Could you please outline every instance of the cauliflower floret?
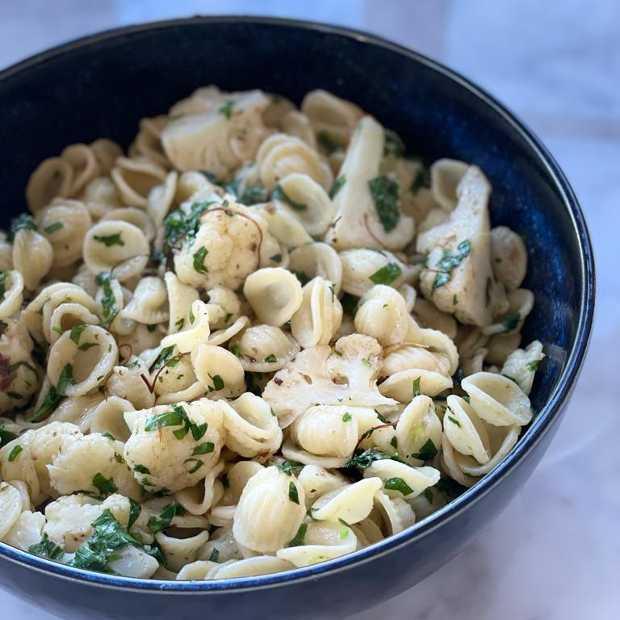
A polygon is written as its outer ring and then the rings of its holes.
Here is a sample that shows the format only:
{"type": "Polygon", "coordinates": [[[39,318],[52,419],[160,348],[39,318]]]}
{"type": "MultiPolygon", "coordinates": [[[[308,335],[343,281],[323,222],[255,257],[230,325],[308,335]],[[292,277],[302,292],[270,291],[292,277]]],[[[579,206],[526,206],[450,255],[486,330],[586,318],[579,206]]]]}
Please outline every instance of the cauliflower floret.
{"type": "Polygon", "coordinates": [[[181,402],[171,405],[161,405],[148,410],[125,412],[125,419],[131,431],[131,435],[125,446],[124,456],[139,483],[149,492],[166,490],[172,492],[192,486],[204,478],[207,472],[217,463],[223,443],[223,406],[217,402],[204,398],[191,403],[181,402]]]}
{"type": "Polygon", "coordinates": [[[220,286],[236,289],[241,286],[248,275],[257,269],[259,262],[259,252],[263,239],[267,233],[266,228],[250,210],[238,204],[225,202],[220,206],[212,206],[201,218],[201,223],[195,238],[185,245],[174,257],[175,270],[180,282],[196,287],[209,288],[220,286]]]}
{"type": "Polygon", "coordinates": [[[263,398],[269,403],[281,426],[286,427],[313,405],[347,405],[365,407],[390,406],[397,404],[393,399],[382,396],[377,389],[376,382],[382,361],[382,348],[374,338],[358,334],[354,334],[338,339],[333,350],[328,346],[319,346],[304,350],[275,375],[265,387],[263,398]]]}
{"type": "Polygon", "coordinates": [[[428,254],[427,267],[420,275],[420,287],[425,297],[433,302],[440,311],[453,314],[462,323],[483,326],[489,325],[493,319],[506,305],[505,290],[494,280],[490,259],[490,229],[488,204],[491,188],[486,178],[479,168],[470,166],[457,187],[458,203],[446,221],[419,235],[417,243],[417,251],[428,254]]]}
{"type": "Polygon", "coordinates": [[[21,480],[27,483],[33,504],[36,505],[49,498],[52,494],[47,466],[60,454],[83,436],[78,427],[74,424],[61,422],[52,422],[40,428],[28,431],[21,436],[6,444],[0,451],[0,475],[5,481],[21,480]]]}
{"type": "Polygon", "coordinates": [[[118,494],[111,495],[103,502],[84,494],[78,494],[62,497],[46,506],[45,513],[47,520],[44,529],[50,540],[61,547],[67,552],[74,552],[93,532],[92,523],[102,514],[104,510],[109,509],[120,524],[126,527],[128,522],[130,507],[129,499],[118,494]]]}
{"type": "Polygon", "coordinates": [[[88,492],[95,495],[106,495],[119,491],[124,495],[136,499],[140,497],[140,490],[122,456],[124,447],[123,443],[96,433],[81,437],[67,447],[62,453],[55,457],[48,469],[52,488],[56,490],[59,495],[66,495],[80,491],[88,492]]]}
{"type": "Polygon", "coordinates": [[[14,319],[10,319],[0,323],[0,414],[24,407],[40,387],[40,374],[31,356],[33,344],[26,328],[22,323],[14,319]]]}
{"type": "Polygon", "coordinates": [[[502,368],[501,373],[506,376],[514,380],[521,388],[525,394],[529,395],[531,391],[536,370],[544,357],[543,346],[540,341],[535,340],[524,349],[517,349],[508,356],[502,368]]]}

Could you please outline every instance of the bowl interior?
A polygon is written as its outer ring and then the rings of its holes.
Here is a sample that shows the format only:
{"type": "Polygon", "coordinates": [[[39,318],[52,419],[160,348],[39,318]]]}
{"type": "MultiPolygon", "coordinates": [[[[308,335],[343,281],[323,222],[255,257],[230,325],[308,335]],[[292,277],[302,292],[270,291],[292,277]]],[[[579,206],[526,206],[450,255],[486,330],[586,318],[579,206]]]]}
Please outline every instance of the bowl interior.
{"type": "Polygon", "coordinates": [[[541,409],[555,389],[579,332],[584,329],[584,304],[593,283],[587,281],[578,233],[587,236],[578,212],[571,215],[566,206],[571,194],[550,163],[535,153],[537,148],[503,111],[486,102],[461,81],[430,62],[386,44],[368,42],[365,36],[345,34],[336,29],[301,27],[269,20],[201,19],[130,29],[112,36],[104,34],[44,54],[4,72],[0,78],[2,164],[0,168],[0,227],[6,227],[13,216],[26,209],[24,191],[29,175],[42,159],[58,154],[68,144],[108,137],[127,146],[135,135],[140,118],[165,113],[171,104],[201,86],[212,84],[231,90],[259,88],[287,96],[298,103],[308,90],[321,87],[353,101],[403,137],[410,153],[430,162],[441,157],[455,157],[479,165],[493,183],[491,222],[510,226],[525,238],[529,254],[528,276],[524,286],[534,291],[537,301],[524,330],[524,344],[537,337],[544,343],[548,358],[536,380],[532,398],[535,410],[541,409]]]}

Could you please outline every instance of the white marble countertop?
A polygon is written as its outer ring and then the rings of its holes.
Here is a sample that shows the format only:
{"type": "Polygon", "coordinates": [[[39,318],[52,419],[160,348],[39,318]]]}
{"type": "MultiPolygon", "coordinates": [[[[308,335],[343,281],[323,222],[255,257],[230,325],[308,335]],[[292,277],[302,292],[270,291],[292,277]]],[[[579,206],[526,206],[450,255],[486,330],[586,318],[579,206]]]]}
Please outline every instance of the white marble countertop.
{"type": "MultiPolygon", "coordinates": [[[[598,269],[598,293],[596,323],[588,359],[568,411],[548,453],[524,489],[476,543],[470,545],[464,553],[410,591],[358,616],[356,620],[443,619],[457,617],[463,620],[568,620],[590,618],[609,620],[620,618],[620,537],[618,530],[620,512],[618,435],[620,386],[617,375],[617,350],[620,334],[617,305],[620,301],[619,254],[617,238],[620,222],[620,4],[609,0],[587,3],[572,0],[544,4],[536,0],[455,1],[361,0],[313,0],[312,4],[288,0],[152,1],[148,2],[64,0],[46,3],[35,0],[0,3],[0,67],[64,40],[117,25],[197,13],[257,13],[309,18],[371,30],[426,53],[463,72],[507,104],[539,134],[563,166],[582,203],[593,235],[598,269]]],[[[0,591],[0,618],[49,620],[52,616],[0,591]]]]}

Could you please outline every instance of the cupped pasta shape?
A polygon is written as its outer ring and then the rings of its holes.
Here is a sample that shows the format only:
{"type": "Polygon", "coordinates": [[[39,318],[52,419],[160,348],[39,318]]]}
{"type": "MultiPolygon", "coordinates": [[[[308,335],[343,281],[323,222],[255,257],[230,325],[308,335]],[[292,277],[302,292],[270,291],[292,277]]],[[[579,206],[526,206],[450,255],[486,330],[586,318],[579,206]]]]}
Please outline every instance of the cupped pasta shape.
{"type": "Polygon", "coordinates": [[[149,215],[142,209],[131,207],[126,207],[108,210],[101,218],[100,221],[123,221],[132,224],[140,229],[149,243],[154,240],[156,233],[156,229],[155,224],[149,215]]]}
{"type": "Polygon", "coordinates": [[[443,333],[453,340],[457,334],[457,322],[452,316],[446,313],[439,311],[432,303],[427,300],[419,297],[415,302],[413,310],[413,315],[417,323],[423,327],[430,328],[443,333]]]}
{"type": "Polygon", "coordinates": [[[153,577],[160,567],[159,562],[153,556],[138,548],[132,545],[126,545],[117,552],[108,563],[109,569],[115,573],[124,576],[139,579],[147,579],[153,577]]]}
{"type": "Polygon", "coordinates": [[[32,174],[29,179],[26,189],[26,197],[30,211],[35,213],[47,206],[55,197],[67,197],[70,195],[74,174],[72,166],[67,160],[60,157],[53,157],[43,161],[32,174]]]}
{"type": "Polygon", "coordinates": [[[88,183],[82,194],[81,199],[88,210],[91,217],[95,222],[97,220],[110,210],[121,205],[121,201],[114,183],[109,177],[97,177],[88,183]]]}
{"type": "Polygon", "coordinates": [[[367,477],[362,480],[336,489],[321,496],[313,503],[310,513],[313,519],[321,521],[337,521],[341,520],[348,524],[355,524],[367,518],[373,508],[374,496],[382,487],[382,480],[378,477],[367,477]]]}
{"type": "Polygon", "coordinates": [[[343,475],[335,471],[330,471],[326,468],[315,465],[305,465],[301,470],[298,476],[299,483],[304,487],[307,507],[310,507],[318,497],[329,493],[347,485],[348,481],[343,475]]]}
{"type": "Polygon", "coordinates": [[[327,139],[341,146],[346,147],[356,126],[363,115],[363,111],[353,103],[338,97],[325,90],[317,89],[306,94],[302,102],[301,109],[304,115],[307,116],[318,137],[319,141],[327,139]]]}
{"type": "Polygon", "coordinates": [[[139,131],[129,149],[129,154],[132,156],[142,157],[155,163],[164,168],[170,168],[170,163],[163,149],[161,142],[161,134],[168,121],[168,117],[164,115],[154,117],[141,119],[139,131]]]}
{"type": "Polygon", "coordinates": [[[433,459],[440,449],[441,445],[442,427],[441,422],[436,412],[432,399],[424,395],[420,395],[413,398],[400,415],[397,422],[395,432],[399,455],[412,464],[433,459]]]}
{"type": "Polygon", "coordinates": [[[107,397],[93,408],[86,417],[85,422],[90,432],[110,436],[123,442],[129,438],[130,433],[124,418],[124,412],[135,410],[134,404],[127,400],[114,395],[107,397]]]}
{"type": "Polygon", "coordinates": [[[49,498],[52,493],[47,465],[51,464],[55,457],[65,450],[83,435],[75,424],[59,422],[50,422],[40,428],[29,430],[0,449],[0,475],[7,482],[19,480],[25,482],[28,486],[32,503],[36,505],[49,498]]]}
{"type": "Polygon", "coordinates": [[[112,272],[115,278],[122,282],[141,273],[146,265],[149,255],[149,244],[143,232],[136,226],[125,221],[111,220],[97,223],[88,232],[84,240],[83,254],[84,262],[93,273],[112,272]]]}
{"type": "Polygon", "coordinates": [[[422,369],[448,376],[450,368],[449,361],[442,355],[438,353],[430,351],[423,346],[411,345],[403,345],[386,349],[380,376],[388,377],[401,371],[413,369],[422,369]]]}
{"type": "Polygon", "coordinates": [[[180,505],[188,512],[192,515],[203,515],[214,505],[220,500],[224,491],[222,483],[217,479],[224,469],[225,464],[221,461],[209,470],[209,471],[204,479],[193,486],[182,489],[175,493],[175,498],[180,505]]]}
{"type": "Polygon", "coordinates": [[[299,352],[300,348],[295,340],[278,327],[258,324],[245,329],[232,339],[229,348],[238,357],[243,368],[246,372],[259,372],[263,373],[276,371],[282,368],[299,352]]]}
{"type": "Polygon", "coordinates": [[[299,111],[293,109],[288,111],[281,119],[280,127],[284,133],[300,138],[302,140],[311,147],[316,149],[317,142],[313,128],[307,116],[299,111]]]}
{"type": "Polygon", "coordinates": [[[80,491],[98,495],[119,491],[123,495],[137,500],[142,495],[129,467],[123,461],[123,443],[97,433],[92,433],[81,437],[71,443],[56,456],[48,467],[51,488],[60,495],[68,495],[80,491]]]}
{"type": "Polygon", "coordinates": [[[82,247],[84,238],[92,224],[92,219],[87,208],[81,202],[74,200],[54,200],[50,206],[39,212],[37,219],[38,226],[51,244],[53,251],[53,267],[65,267],[74,264],[82,258],[82,247]]]}
{"type": "Polygon", "coordinates": [[[224,404],[224,415],[225,445],[238,454],[247,458],[269,455],[275,453],[282,443],[282,432],[268,403],[260,397],[248,392],[244,394],[229,404],[224,404]]]}
{"type": "Polygon", "coordinates": [[[268,325],[280,326],[289,321],[302,305],[303,296],[300,282],[292,273],[282,268],[263,268],[249,275],[246,280],[243,288],[243,292],[249,304],[260,321],[268,325]]]}
{"type": "MultiPolygon", "coordinates": [[[[166,216],[172,208],[174,203],[179,181],[179,177],[177,171],[173,171],[168,173],[163,183],[155,186],[151,189],[148,195],[146,211],[157,228],[162,225],[166,216]]],[[[197,172],[198,176],[206,181],[202,175],[197,172]]]]}
{"type": "Polygon", "coordinates": [[[9,318],[20,310],[23,300],[24,282],[23,277],[19,271],[15,270],[9,271],[0,271],[0,320],[4,320],[9,318]]]}
{"type": "Polygon", "coordinates": [[[543,352],[543,346],[540,341],[535,340],[524,349],[517,349],[510,353],[506,359],[501,371],[502,375],[506,376],[515,381],[526,395],[530,394],[532,387],[535,373],[540,363],[545,356],[543,352]]]}
{"type": "Polygon", "coordinates": [[[382,530],[388,535],[393,535],[402,531],[416,522],[416,515],[408,502],[401,497],[391,497],[382,490],[375,495],[375,508],[381,523],[382,530]]]}
{"type": "Polygon", "coordinates": [[[165,557],[167,566],[174,572],[179,571],[182,567],[195,561],[198,553],[201,548],[209,539],[209,531],[201,531],[191,536],[179,538],[167,535],[164,531],[156,534],[155,538],[165,557]]]}
{"type": "Polygon", "coordinates": [[[52,267],[54,253],[52,245],[45,237],[35,230],[27,229],[21,229],[15,235],[12,247],[12,258],[13,268],[21,273],[25,288],[31,291],[35,291],[52,267]]]}
{"type": "Polygon", "coordinates": [[[264,219],[267,223],[269,232],[283,248],[288,250],[299,247],[312,242],[313,240],[303,226],[300,220],[289,210],[284,207],[281,202],[275,201],[253,207],[264,219]]]}
{"type": "Polygon", "coordinates": [[[84,306],[78,303],[62,303],[54,309],[48,321],[44,323],[46,339],[53,345],[65,331],[69,331],[74,328],[81,329],[77,326],[84,324],[99,325],[99,317],[84,306]]]}
{"type": "Polygon", "coordinates": [[[210,288],[207,292],[208,301],[207,306],[209,317],[209,323],[212,329],[224,329],[239,318],[242,311],[242,305],[239,296],[232,289],[222,286],[210,288]]]}
{"type": "Polygon", "coordinates": [[[364,477],[380,478],[383,482],[384,492],[390,496],[399,497],[414,497],[424,492],[426,488],[434,486],[440,480],[440,471],[430,466],[417,467],[391,459],[381,459],[373,462],[364,471],[364,477]]]}
{"type": "Polygon", "coordinates": [[[301,306],[293,316],[291,320],[291,329],[293,336],[302,347],[306,348],[328,344],[337,332],[342,320],[342,306],[336,295],[332,283],[318,275],[304,286],[301,306]]]}
{"type": "Polygon", "coordinates": [[[0,482],[0,540],[4,539],[13,526],[17,521],[22,512],[30,506],[24,506],[23,497],[18,488],[10,483],[4,482],[0,482]]]}
{"type": "Polygon", "coordinates": [[[192,350],[191,357],[192,367],[197,378],[210,398],[228,398],[238,396],[244,391],[245,385],[243,368],[238,358],[232,353],[222,347],[204,344],[199,344],[192,350]]]}
{"type": "Polygon", "coordinates": [[[359,434],[357,419],[345,406],[336,406],[318,405],[310,408],[294,421],[290,428],[290,436],[302,449],[312,454],[323,456],[343,458],[351,456],[358,442],[359,434]]]}
{"type": "Polygon", "coordinates": [[[91,325],[85,325],[80,331],[78,336],[74,331],[65,332],[54,344],[50,350],[47,372],[48,377],[53,386],[57,386],[63,376],[63,382],[67,384],[64,391],[67,396],[78,396],[83,395],[104,384],[107,378],[118,361],[118,347],[114,338],[109,332],[99,326],[91,325]]]}
{"type": "Polygon", "coordinates": [[[319,276],[331,282],[334,286],[335,293],[339,295],[342,282],[342,262],[338,254],[332,247],[325,243],[321,242],[312,242],[297,248],[290,253],[289,260],[289,269],[304,280],[310,280],[317,276],[319,276]]]}
{"type": "Polygon", "coordinates": [[[73,170],[73,175],[69,195],[74,196],[79,194],[89,182],[100,174],[100,167],[95,153],[90,146],[78,143],[67,146],[61,153],[61,158],[69,163],[73,170]]]}
{"type": "Polygon", "coordinates": [[[376,284],[380,282],[388,283],[396,289],[404,283],[413,279],[416,269],[403,263],[400,259],[390,252],[369,249],[357,248],[343,251],[339,253],[342,266],[342,289],[347,293],[357,296],[362,296],[376,284]]]}
{"type": "Polygon", "coordinates": [[[479,372],[462,379],[461,384],[464,391],[469,395],[471,406],[478,415],[490,424],[498,426],[526,425],[531,421],[533,414],[528,397],[515,381],[496,373],[484,372],[479,372]]]}
{"type": "Polygon", "coordinates": [[[168,296],[165,284],[160,278],[152,276],[148,276],[140,279],[134,291],[132,299],[128,303],[121,312],[125,318],[144,324],[151,325],[168,321],[169,316],[168,305],[168,296]]]}
{"type": "Polygon", "coordinates": [[[279,550],[276,555],[282,560],[286,560],[296,567],[308,566],[348,554],[356,550],[358,543],[357,537],[353,529],[343,523],[322,521],[316,523],[311,521],[304,530],[303,544],[287,547],[279,550]]]}
{"type": "Polygon", "coordinates": [[[237,542],[247,548],[260,553],[273,553],[285,546],[293,539],[304,519],[306,513],[304,492],[303,488],[294,477],[283,472],[276,466],[271,466],[260,471],[250,478],[244,488],[236,508],[233,521],[233,534],[237,542]]]}
{"type": "Polygon", "coordinates": [[[180,353],[191,353],[198,345],[207,343],[210,335],[209,317],[207,304],[198,299],[191,303],[190,309],[187,315],[187,321],[182,324],[178,323],[177,327],[181,327],[181,330],[170,334],[161,341],[161,347],[164,348],[175,345],[180,353]]]}
{"type": "Polygon", "coordinates": [[[439,159],[432,164],[430,168],[431,190],[434,201],[444,210],[450,212],[456,207],[458,201],[457,188],[469,165],[462,161],[450,159],[439,159]]]}
{"type": "Polygon", "coordinates": [[[379,390],[384,396],[395,399],[402,403],[409,403],[416,392],[434,397],[453,386],[453,382],[450,377],[435,371],[428,370],[421,368],[411,368],[413,369],[402,370],[391,375],[379,385],[379,390]]]}
{"type": "Polygon", "coordinates": [[[165,180],[167,174],[165,169],[156,163],[147,159],[119,157],[111,171],[111,177],[124,204],[145,209],[148,205],[148,196],[151,189],[165,180]]]}
{"type": "Polygon", "coordinates": [[[522,338],[521,333],[514,333],[510,334],[497,334],[489,338],[486,347],[487,353],[485,357],[486,363],[493,364],[501,367],[506,361],[509,355],[519,348],[522,338]]]}
{"type": "Polygon", "coordinates": [[[361,298],[355,314],[355,327],[357,332],[376,338],[383,346],[387,346],[400,344],[404,341],[409,330],[409,316],[404,298],[396,289],[385,285],[375,285],[361,298]]]}
{"type": "Polygon", "coordinates": [[[486,464],[492,456],[489,436],[486,423],[479,418],[472,406],[459,396],[449,395],[447,401],[448,410],[444,416],[443,426],[447,439],[455,450],[464,455],[472,455],[479,464],[486,464]]]}
{"type": "Polygon", "coordinates": [[[499,226],[491,229],[491,257],[493,272],[496,279],[505,286],[508,291],[516,290],[521,286],[527,271],[527,250],[521,237],[509,228],[504,226],[499,226]]]}
{"type": "Polygon", "coordinates": [[[500,316],[496,318],[494,323],[483,328],[482,331],[484,335],[506,334],[510,334],[518,332],[522,329],[523,323],[533,308],[534,302],[534,296],[532,292],[526,289],[517,289],[509,292],[507,296],[508,300],[508,310],[500,316]]]}
{"type": "Polygon", "coordinates": [[[91,143],[90,146],[96,157],[102,174],[109,174],[116,160],[123,155],[123,150],[118,144],[111,140],[106,138],[99,138],[91,143]]]}
{"type": "Polygon", "coordinates": [[[213,572],[209,574],[209,579],[227,579],[247,577],[270,574],[293,569],[294,565],[287,560],[269,555],[257,556],[231,562],[222,565],[213,572]]]}
{"type": "Polygon", "coordinates": [[[124,457],[138,482],[150,492],[165,490],[172,492],[194,485],[205,477],[211,468],[217,463],[223,443],[223,412],[220,404],[203,398],[191,403],[178,403],[172,406],[162,405],[146,410],[124,413],[125,420],[132,434],[125,444],[124,457]]]}
{"type": "Polygon", "coordinates": [[[281,179],[274,193],[274,198],[279,201],[299,219],[308,233],[314,237],[323,235],[333,219],[334,209],[332,202],[324,187],[307,174],[299,173],[292,173],[281,179]]]}
{"type": "MultiPolygon", "coordinates": [[[[164,277],[168,299],[169,317],[168,333],[171,334],[181,331],[188,325],[189,327],[192,304],[199,299],[199,294],[193,287],[183,284],[172,271],[167,271],[164,277]]],[[[210,320],[207,315],[207,322],[210,320]]]]}
{"type": "Polygon", "coordinates": [[[256,155],[256,161],[261,182],[268,190],[273,190],[278,183],[287,176],[294,173],[299,173],[307,175],[319,184],[325,191],[331,187],[333,180],[333,175],[329,166],[315,150],[298,138],[284,134],[276,133],[267,138],[261,145],[256,155]]]}

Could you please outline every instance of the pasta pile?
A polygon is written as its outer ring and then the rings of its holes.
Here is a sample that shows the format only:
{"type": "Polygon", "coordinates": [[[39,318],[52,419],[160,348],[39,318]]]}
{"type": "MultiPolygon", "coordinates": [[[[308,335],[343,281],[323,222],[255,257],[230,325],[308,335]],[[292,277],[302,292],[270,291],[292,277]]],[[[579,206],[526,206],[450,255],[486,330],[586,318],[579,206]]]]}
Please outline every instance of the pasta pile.
{"type": "Polygon", "coordinates": [[[543,351],[537,340],[522,350],[520,331],[535,299],[522,285],[528,261],[523,240],[509,228],[490,226],[490,184],[479,167],[444,158],[427,167],[406,153],[402,139],[355,105],[320,89],[307,94],[299,109],[286,99],[257,91],[226,93],[210,85],[176,104],[167,115],[145,119],[127,154],[109,139],[71,146],[38,166],[25,189],[30,212],[15,219],[0,241],[0,541],[70,566],[138,578],[204,580],[267,574],[326,561],[376,543],[436,511],[491,470],[511,450],[533,415],[528,396],[543,351]]]}

